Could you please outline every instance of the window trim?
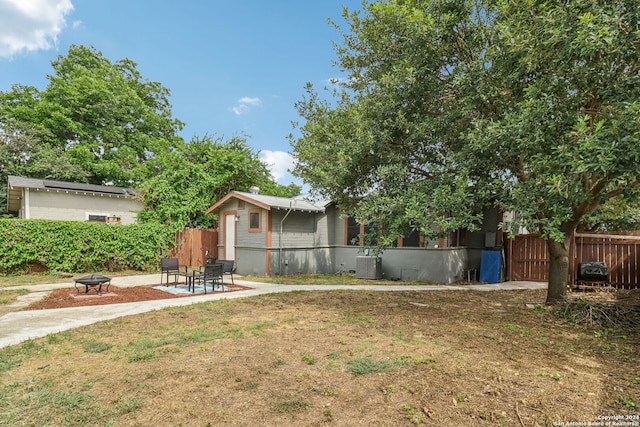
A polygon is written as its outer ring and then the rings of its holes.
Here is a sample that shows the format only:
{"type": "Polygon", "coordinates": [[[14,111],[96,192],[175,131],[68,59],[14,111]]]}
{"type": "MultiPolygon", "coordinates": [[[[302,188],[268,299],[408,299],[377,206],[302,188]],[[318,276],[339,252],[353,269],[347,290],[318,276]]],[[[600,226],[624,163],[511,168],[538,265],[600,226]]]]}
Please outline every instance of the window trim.
{"type": "Polygon", "coordinates": [[[262,231],[262,209],[249,209],[248,212],[248,232],[253,233],[261,233],[262,231]],[[251,225],[251,219],[253,214],[257,214],[258,216],[258,227],[256,228],[252,228],[251,225]]]}

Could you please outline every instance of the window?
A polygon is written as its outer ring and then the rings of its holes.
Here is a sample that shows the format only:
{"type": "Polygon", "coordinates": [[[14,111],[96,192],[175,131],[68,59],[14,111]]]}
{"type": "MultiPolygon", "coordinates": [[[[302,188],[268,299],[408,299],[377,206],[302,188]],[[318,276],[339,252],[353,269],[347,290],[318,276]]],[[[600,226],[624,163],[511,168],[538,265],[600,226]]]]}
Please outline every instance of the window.
{"type": "Polygon", "coordinates": [[[261,210],[250,210],[248,216],[249,214],[249,232],[261,232],[261,210]]]}
{"type": "Polygon", "coordinates": [[[402,247],[419,247],[420,245],[420,232],[417,230],[412,230],[402,238],[402,247]]]}
{"type": "Polygon", "coordinates": [[[86,212],[85,215],[86,221],[93,222],[107,223],[108,217],[111,216],[107,213],[90,212],[86,212]]]}
{"type": "Polygon", "coordinates": [[[360,245],[360,241],[359,234],[360,236],[361,227],[359,223],[352,217],[347,217],[346,234],[346,240],[345,245],[360,245]]]}
{"type": "Polygon", "coordinates": [[[365,243],[364,238],[371,239],[370,234],[376,230],[377,226],[366,225],[360,224],[357,220],[352,217],[347,217],[346,221],[345,240],[345,245],[363,246],[365,243]]]}
{"type": "Polygon", "coordinates": [[[449,247],[462,247],[466,246],[466,234],[467,229],[459,229],[452,231],[449,236],[449,247]]]}
{"type": "Polygon", "coordinates": [[[245,208],[245,201],[243,200],[238,200],[238,210],[244,210],[245,208]]]}

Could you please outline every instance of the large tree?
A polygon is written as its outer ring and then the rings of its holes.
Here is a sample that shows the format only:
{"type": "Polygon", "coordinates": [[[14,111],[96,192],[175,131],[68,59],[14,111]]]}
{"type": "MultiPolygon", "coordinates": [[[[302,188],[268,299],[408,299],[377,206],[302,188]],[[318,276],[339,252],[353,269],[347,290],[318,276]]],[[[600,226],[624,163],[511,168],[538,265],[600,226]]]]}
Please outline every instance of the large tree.
{"type": "Polygon", "coordinates": [[[74,164],[62,148],[52,147],[41,141],[46,138],[46,132],[33,130],[26,124],[14,126],[10,125],[0,129],[0,212],[5,212],[7,207],[7,176],[12,175],[48,179],[83,181],[87,179],[88,173],[80,167],[74,164]]]}
{"type": "Polygon", "coordinates": [[[640,41],[640,0],[577,0],[570,2],[518,0],[388,0],[366,4],[362,12],[344,12],[350,27],[337,50],[340,68],[350,75],[331,101],[324,100],[311,88],[297,107],[304,120],[300,137],[291,142],[298,159],[296,172],[324,197],[330,197],[359,217],[377,225],[377,240],[384,244],[403,234],[409,226],[429,235],[435,222],[444,230],[476,225],[484,206],[491,204],[517,212],[519,224],[544,235],[551,255],[547,303],[564,300],[568,275],[568,247],[571,235],[586,215],[598,210],[609,199],[622,196],[628,201],[637,201],[640,170],[640,68],[638,60],[640,41]]]}
{"type": "Polygon", "coordinates": [[[138,220],[145,222],[159,222],[173,224],[179,229],[185,226],[198,227],[208,227],[213,225],[217,218],[213,215],[204,215],[205,211],[218,200],[232,190],[248,191],[251,186],[258,186],[263,194],[291,197],[298,195],[301,187],[295,185],[283,186],[276,184],[272,179],[267,165],[259,159],[259,154],[248,146],[244,137],[238,136],[226,140],[221,137],[214,138],[206,134],[203,138],[195,137],[188,143],[178,146],[176,150],[169,155],[163,157],[157,166],[162,169],[159,173],[142,184],[141,198],[145,206],[144,210],[138,214],[138,220]]]}
{"type": "Polygon", "coordinates": [[[41,142],[55,149],[64,150],[73,161],[88,172],[88,181],[97,184],[111,183],[126,186],[136,185],[154,172],[148,168],[158,156],[169,152],[173,146],[181,141],[177,134],[184,124],[172,117],[168,90],[159,83],[143,79],[134,62],[128,59],[118,60],[113,64],[94,48],[82,46],[71,46],[66,56],[61,55],[52,63],[53,69],[47,88],[41,91],[34,87],[15,84],[10,92],[0,92],[0,125],[4,127],[17,123],[27,123],[32,129],[46,131],[41,142]]]}

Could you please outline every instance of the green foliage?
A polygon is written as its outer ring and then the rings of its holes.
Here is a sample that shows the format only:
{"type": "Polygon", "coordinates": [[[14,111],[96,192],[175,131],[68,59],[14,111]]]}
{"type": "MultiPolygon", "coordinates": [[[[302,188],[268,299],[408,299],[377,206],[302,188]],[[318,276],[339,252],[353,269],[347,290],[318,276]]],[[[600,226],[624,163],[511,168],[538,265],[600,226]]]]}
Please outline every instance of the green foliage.
{"type": "Polygon", "coordinates": [[[302,411],[311,407],[312,406],[310,402],[303,400],[298,399],[296,400],[292,400],[280,401],[275,403],[275,408],[276,412],[286,414],[294,414],[302,411]]]}
{"type": "Polygon", "coordinates": [[[28,124],[23,124],[6,125],[0,129],[0,211],[6,211],[7,201],[7,176],[11,175],[35,178],[43,178],[63,180],[72,180],[76,182],[85,182],[90,174],[74,164],[72,160],[61,147],[53,147],[43,142],[49,132],[33,130],[28,124]]]}
{"type": "Polygon", "coordinates": [[[90,340],[83,344],[83,350],[88,353],[100,353],[112,349],[113,345],[99,341],[95,340],[90,340]]]}
{"type": "Polygon", "coordinates": [[[291,196],[299,194],[300,188],[294,185],[287,187],[279,186],[272,181],[268,167],[258,158],[258,154],[248,146],[244,138],[236,137],[226,140],[206,136],[202,138],[194,138],[190,143],[179,146],[176,151],[162,158],[162,172],[143,183],[141,187],[145,210],[138,214],[138,220],[142,222],[156,222],[170,224],[177,226],[208,227],[212,226],[216,219],[214,215],[206,215],[204,211],[232,190],[248,191],[251,186],[256,185],[260,187],[263,194],[273,194],[291,196]]]}
{"type": "Polygon", "coordinates": [[[112,226],[104,224],[70,221],[34,220],[0,219],[0,234],[3,238],[0,247],[0,273],[13,273],[26,270],[35,265],[45,266],[51,271],[81,272],[107,270],[114,271],[125,269],[140,270],[152,270],[157,268],[162,253],[166,253],[174,241],[174,231],[167,226],[156,224],[139,224],[112,226]]]}
{"type": "Polygon", "coordinates": [[[41,135],[41,142],[47,147],[64,151],[78,167],[87,172],[89,182],[96,184],[110,183],[128,187],[155,173],[153,167],[158,157],[169,151],[173,145],[182,141],[176,134],[184,126],[180,121],[172,118],[169,91],[157,82],[151,82],[142,78],[133,61],[125,59],[112,63],[93,47],[75,46],[70,47],[66,57],[61,55],[52,63],[53,71],[48,77],[50,83],[42,93],[37,88],[15,84],[10,92],[0,92],[0,123],[17,125],[28,124],[30,128],[47,132],[41,135]]]}
{"type": "Polygon", "coordinates": [[[477,227],[484,207],[495,206],[504,211],[517,211],[517,223],[548,238],[551,260],[548,302],[559,302],[564,296],[568,271],[566,240],[586,216],[613,198],[622,197],[634,206],[640,197],[640,68],[637,46],[640,41],[640,3],[636,0],[576,0],[568,8],[566,2],[467,0],[427,0],[377,1],[364,5],[363,11],[344,14],[350,28],[337,50],[339,66],[350,75],[333,93],[333,102],[322,99],[311,86],[296,108],[304,119],[299,138],[291,140],[298,162],[295,170],[320,196],[337,201],[342,209],[376,227],[372,243],[387,245],[409,228],[428,235],[434,224],[446,232],[462,226],[477,227]]]}
{"type": "Polygon", "coordinates": [[[246,191],[253,185],[259,186],[264,194],[292,197],[301,193],[298,185],[281,186],[274,182],[267,166],[247,144],[245,137],[234,137],[226,141],[205,136],[186,143],[178,134],[184,123],[172,117],[168,90],[159,83],[144,80],[133,61],[126,59],[111,62],[93,47],[70,46],[67,56],[60,55],[52,64],[53,72],[48,77],[49,83],[45,90],[14,84],[11,91],[0,92],[0,211],[6,206],[6,176],[13,175],[97,184],[110,183],[117,186],[136,187],[142,184],[142,196],[146,209],[138,218],[143,222],[159,222],[177,228],[188,226],[210,227],[216,217],[203,212],[231,190],[246,191]]]}
{"type": "Polygon", "coordinates": [[[609,200],[596,211],[585,216],[579,227],[581,230],[596,231],[621,231],[640,230],[640,206],[629,203],[629,201],[620,196],[609,200]]]}
{"type": "Polygon", "coordinates": [[[347,370],[357,375],[364,375],[372,373],[381,372],[387,372],[393,369],[393,364],[387,361],[376,361],[368,357],[359,357],[349,360],[347,363],[347,370]]]}

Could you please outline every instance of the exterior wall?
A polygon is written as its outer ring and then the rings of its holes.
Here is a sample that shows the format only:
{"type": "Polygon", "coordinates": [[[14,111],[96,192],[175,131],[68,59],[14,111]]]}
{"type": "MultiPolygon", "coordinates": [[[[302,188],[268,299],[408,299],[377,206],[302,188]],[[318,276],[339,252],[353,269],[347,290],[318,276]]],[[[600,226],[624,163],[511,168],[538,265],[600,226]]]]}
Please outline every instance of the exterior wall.
{"type": "Polygon", "coordinates": [[[266,265],[267,267],[267,252],[265,249],[261,249],[246,247],[236,247],[236,273],[240,275],[249,275],[261,277],[267,276],[266,265]]]}
{"type": "Polygon", "coordinates": [[[136,213],[142,209],[141,204],[133,199],[129,198],[69,193],[61,191],[41,191],[29,190],[24,192],[28,194],[23,200],[28,200],[28,207],[23,205],[21,211],[21,217],[29,219],[42,219],[87,221],[89,213],[103,215],[121,217],[121,224],[131,224],[136,222],[136,213]]]}
{"type": "MultiPolygon", "coordinates": [[[[405,281],[426,280],[447,283],[451,283],[466,278],[467,268],[475,268],[470,266],[477,258],[478,268],[482,250],[463,248],[442,248],[436,249],[414,248],[389,248],[384,251],[381,257],[382,274],[384,279],[405,281]]],[[[341,261],[336,265],[335,272],[355,272],[356,266],[356,257],[364,255],[360,248],[352,246],[335,247],[335,258],[341,261]]]]}
{"type": "Polygon", "coordinates": [[[340,211],[334,206],[332,205],[327,208],[326,213],[326,219],[328,231],[328,244],[333,246],[336,245],[344,245],[344,229],[345,219],[340,217],[340,211]]]}
{"type": "MultiPolygon", "coordinates": [[[[269,229],[268,220],[269,212],[254,205],[249,203],[239,204],[237,199],[230,199],[219,212],[219,216],[221,220],[225,217],[225,213],[234,213],[237,218],[235,225],[235,250],[236,272],[240,275],[267,276],[267,242],[269,229]],[[260,214],[260,226],[259,231],[249,231],[249,213],[257,210],[260,214]]],[[[218,250],[219,258],[225,258],[225,238],[223,237],[219,239],[218,250]]],[[[224,236],[227,232],[226,228],[221,235],[224,236]]],[[[225,225],[221,223],[220,225],[223,229],[225,225]]]]}
{"type": "Polygon", "coordinates": [[[236,223],[236,248],[254,248],[265,249],[268,226],[267,219],[267,211],[249,203],[245,203],[244,209],[239,209],[237,201],[234,203],[230,203],[228,207],[225,207],[225,210],[236,210],[238,219],[236,223]],[[260,215],[260,232],[249,231],[249,213],[255,211],[259,211],[260,215]]]}
{"type": "Polygon", "coordinates": [[[498,236],[498,226],[501,221],[500,213],[497,208],[492,208],[485,211],[483,217],[483,222],[479,231],[469,233],[467,241],[467,247],[477,248],[494,247],[502,244],[501,240],[498,236]]]}
{"type": "Polygon", "coordinates": [[[328,246],[323,248],[284,248],[281,252],[277,251],[272,257],[271,264],[271,270],[274,275],[307,274],[330,274],[335,272],[333,261],[333,249],[328,246]],[[282,252],[282,264],[280,265],[279,256],[282,252]]]}
{"type": "MultiPolygon", "coordinates": [[[[305,273],[328,274],[356,271],[356,256],[365,255],[359,246],[344,245],[345,233],[345,220],[334,206],[329,206],[324,214],[294,211],[283,209],[264,210],[246,201],[241,207],[236,199],[230,199],[219,212],[221,218],[227,213],[233,213],[238,219],[235,223],[237,273],[241,275],[272,276],[305,273]],[[249,212],[260,210],[260,232],[249,231],[249,212]]],[[[383,278],[396,279],[405,281],[422,280],[450,283],[467,278],[468,269],[479,270],[482,251],[485,246],[485,229],[496,229],[497,214],[488,216],[481,232],[469,233],[467,247],[437,248],[438,241],[428,241],[426,247],[388,248],[381,254],[383,278]]],[[[219,254],[224,254],[224,239],[220,238],[219,254]]]]}
{"type": "Polygon", "coordinates": [[[292,211],[288,215],[286,210],[273,210],[272,215],[272,253],[270,266],[272,274],[281,275],[314,272],[331,272],[332,263],[328,246],[328,232],[326,215],[306,212],[292,211]],[[279,230],[282,225],[282,234],[279,230]]]}

